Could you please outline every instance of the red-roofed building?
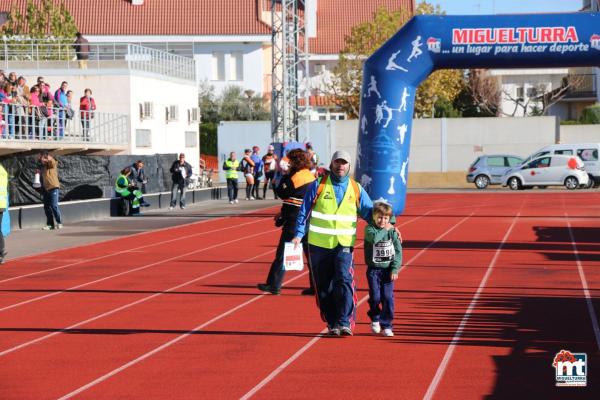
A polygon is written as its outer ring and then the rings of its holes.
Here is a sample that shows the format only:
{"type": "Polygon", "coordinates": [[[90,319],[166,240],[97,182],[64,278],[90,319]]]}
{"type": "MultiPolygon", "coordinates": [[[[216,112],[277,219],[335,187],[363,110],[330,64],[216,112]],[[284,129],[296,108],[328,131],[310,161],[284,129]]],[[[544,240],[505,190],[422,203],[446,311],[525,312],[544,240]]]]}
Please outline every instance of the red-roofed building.
{"type": "MultiPolygon", "coordinates": [[[[156,48],[163,48],[173,53],[192,56],[196,59],[198,82],[207,81],[219,91],[226,86],[234,84],[258,93],[269,93],[271,89],[271,24],[270,0],[64,0],[79,29],[90,42],[132,42],[156,48]]],[[[414,12],[414,0],[306,0],[306,20],[312,27],[309,44],[310,75],[318,78],[310,83],[311,92],[318,92],[319,83],[336,64],[346,36],[350,34],[353,26],[370,19],[377,8],[382,7],[392,10],[406,9],[410,14],[414,12]]],[[[24,12],[28,0],[5,0],[0,3],[0,13],[9,11],[14,5],[24,12]]]]}

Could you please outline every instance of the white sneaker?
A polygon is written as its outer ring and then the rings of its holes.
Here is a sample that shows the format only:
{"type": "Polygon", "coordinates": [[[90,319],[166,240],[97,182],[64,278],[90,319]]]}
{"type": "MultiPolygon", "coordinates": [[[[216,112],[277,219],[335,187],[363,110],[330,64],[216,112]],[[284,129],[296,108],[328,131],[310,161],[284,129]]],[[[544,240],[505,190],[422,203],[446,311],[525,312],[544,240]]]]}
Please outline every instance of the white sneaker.
{"type": "Polygon", "coordinates": [[[371,328],[372,332],[377,334],[381,332],[381,327],[379,322],[378,321],[376,322],[372,322],[371,324],[371,328]]]}
{"type": "Polygon", "coordinates": [[[58,223],[60,224],[57,224],[55,228],[57,229],[61,229],[63,228],[63,224],[62,223],[58,223]]]}
{"type": "Polygon", "coordinates": [[[170,211],[174,209],[173,205],[172,207],[171,205],[169,208],[170,211]]]}
{"type": "Polygon", "coordinates": [[[256,199],[252,196],[251,195],[250,200],[254,200],[256,199]]]}
{"type": "Polygon", "coordinates": [[[238,199],[236,199],[233,201],[237,204],[238,203],[238,199]]]}
{"type": "Polygon", "coordinates": [[[247,197],[246,196],[245,200],[248,201],[251,199],[247,197]]]}
{"type": "Polygon", "coordinates": [[[228,204],[234,204],[234,201],[232,200],[228,202],[230,203],[228,204]]]}
{"type": "Polygon", "coordinates": [[[394,334],[392,330],[393,329],[387,328],[383,330],[383,336],[388,337],[393,337],[394,335],[394,334]]]}

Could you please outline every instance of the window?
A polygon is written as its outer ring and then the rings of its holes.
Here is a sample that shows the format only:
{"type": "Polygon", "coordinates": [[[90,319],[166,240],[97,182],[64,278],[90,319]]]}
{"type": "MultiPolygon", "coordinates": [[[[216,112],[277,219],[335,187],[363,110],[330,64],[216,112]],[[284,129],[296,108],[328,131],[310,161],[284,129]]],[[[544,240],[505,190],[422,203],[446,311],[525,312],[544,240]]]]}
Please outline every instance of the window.
{"type": "Polygon", "coordinates": [[[514,157],[506,157],[507,161],[506,166],[512,167],[517,166],[522,164],[522,160],[518,158],[514,157]]]}
{"type": "Polygon", "coordinates": [[[522,87],[517,87],[516,90],[516,97],[522,99],[524,98],[524,88],[522,87]]]}
{"type": "Polygon", "coordinates": [[[541,168],[548,167],[550,164],[551,157],[544,157],[544,158],[538,159],[530,163],[529,166],[531,168],[541,168]]]}
{"type": "Polygon", "coordinates": [[[197,147],[198,139],[198,135],[196,132],[192,131],[186,131],[185,134],[185,147],[197,147]]]}
{"type": "Polygon", "coordinates": [[[140,103],[140,119],[144,120],[145,119],[152,119],[153,117],[153,103],[151,102],[143,102],[145,103],[140,103]]]}
{"type": "Polygon", "coordinates": [[[224,53],[220,52],[216,52],[212,54],[212,64],[211,68],[212,78],[213,81],[225,81],[225,70],[224,53]]]}
{"type": "Polygon", "coordinates": [[[504,167],[504,157],[489,157],[488,160],[488,166],[493,167],[504,167]]]}
{"type": "Polygon", "coordinates": [[[326,70],[325,64],[315,64],[315,73],[317,74],[321,74],[325,72],[326,70]]]}
{"type": "Polygon", "coordinates": [[[177,121],[179,117],[178,114],[178,106],[176,105],[171,105],[167,107],[166,108],[166,121],[177,121]]]}
{"type": "Polygon", "coordinates": [[[229,81],[243,81],[243,54],[240,52],[232,52],[230,55],[230,61],[229,68],[230,66],[229,81]]]}
{"type": "Polygon", "coordinates": [[[571,150],[556,150],[555,149],[554,154],[567,155],[573,155],[573,151],[571,150]]]}
{"type": "Polygon", "coordinates": [[[150,147],[152,146],[151,141],[151,130],[147,129],[136,129],[136,147],[150,147]]]}
{"type": "Polygon", "coordinates": [[[598,149],[579,149],[577,150],[577,154],[581,159],[583,161],[597,161],[598,159],[598,149]]]}

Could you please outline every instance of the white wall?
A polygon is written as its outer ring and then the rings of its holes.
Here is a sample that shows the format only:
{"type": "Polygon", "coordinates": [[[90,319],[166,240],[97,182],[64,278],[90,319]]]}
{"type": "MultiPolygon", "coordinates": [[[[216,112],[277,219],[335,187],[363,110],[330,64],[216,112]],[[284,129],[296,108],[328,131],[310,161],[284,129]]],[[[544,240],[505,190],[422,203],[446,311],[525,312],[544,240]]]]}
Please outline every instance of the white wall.
{"type": "Polygon", "coordinates": [[[596,143],[600,142],[600,125],[560,125],[560,143],[596,143]]]}
{"type": "Polygon", "coordinates": [[[211,85],[215,87],[215,91],[218,95],[227,86],[235,85],[252,90],[257,94],[262,94],[263,90],[264,71],[263,58],[263,51],[261,43],[238,44],[234,43],[194,43],[194,50],[197,69],[197,76],[198,82],[206,81],[211,85]],[[230,80],[229,70],[230,56],[232,52],[243,52],[243,81],[238,81],[230,80]],[[225,81],[212,81],[212,54],[215,52],[221,52],[225,53],[225,81]]]}
{"type": "Polygon", "coordinates": [[[198,134],[199,130],[198,123],[188,124],[187,110],[197,106],[197,88],[194,83],[182,83],[148,77],[133,75],[130,81],[130,93],[131,99],[128,112],[131,116],[131,125],[132,139],[130,145],[130,152],[134,154],[175,153],[185,152],[187,160],[197,172],[199,164],[199,147],[185,147],[185,131],[194,131],[199,142],[198,134]],[[135,141],[136,137],[136,129],[151,129],[152,147],[138,147],[135,141]],[[154,102],[154,118],[141,120],[139,110],[139,104],[148,101],[154,102]],[[179,116],[177,121],[167,122],[165,108],[171,105],[179,105],[179,116]]]}

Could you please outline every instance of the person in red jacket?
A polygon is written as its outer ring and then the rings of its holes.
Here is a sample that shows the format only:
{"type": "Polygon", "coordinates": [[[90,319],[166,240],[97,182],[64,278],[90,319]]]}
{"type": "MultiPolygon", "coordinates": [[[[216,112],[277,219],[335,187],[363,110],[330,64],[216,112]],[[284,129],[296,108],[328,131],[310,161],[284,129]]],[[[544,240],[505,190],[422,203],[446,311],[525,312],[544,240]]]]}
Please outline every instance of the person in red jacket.
{"type": "Polygon", "coordinates": [[[94,98],[92,96],[92,92],[90,88],[86,88],[84,92],[84,96],[80,98],[80,112],[82,128],[83,136],[83,141],[89,141],[89,137],[90,123],[92,118],[94,118],[94,111],[96,110],[96,106],[94,98]]]}

